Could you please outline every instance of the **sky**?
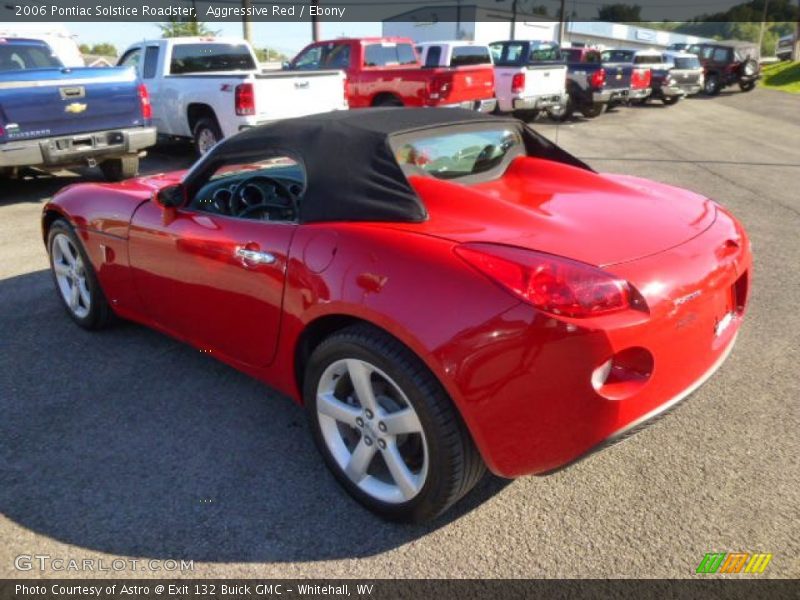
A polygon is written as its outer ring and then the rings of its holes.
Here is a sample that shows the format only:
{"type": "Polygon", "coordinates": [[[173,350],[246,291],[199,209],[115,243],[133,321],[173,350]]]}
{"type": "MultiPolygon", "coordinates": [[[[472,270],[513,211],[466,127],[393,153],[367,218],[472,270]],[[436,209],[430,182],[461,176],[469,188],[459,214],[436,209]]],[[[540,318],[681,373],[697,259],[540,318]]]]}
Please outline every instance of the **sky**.
{"type": "MultiPolygon", "coordinates": [[[[155,23],[85,22],[72,22],[68,23],[39,23],[35,25],[44,28],[48,25],[67,28],[69,32],[76,36],[77,42],[92,45],[105,42],[113,43],[117,49],[121,53],[130,45],[138,41],[160,37],[160,31],[155,23]]],[[[253,42],[256,47],[270,47],[286,54],[294,54],[311,41],[311,25],[307,23],[283,23],[253,22],[253,42]]],[[[347,35],[359,37],[381,35],[381,24],[372,22],[343,22],[337,23],[321,22],[322,39],[347,35]]],[[[242,37],[242,23],[217,22],[209,25],[212,30],[219,30],[219,35],[242,37]]]]}

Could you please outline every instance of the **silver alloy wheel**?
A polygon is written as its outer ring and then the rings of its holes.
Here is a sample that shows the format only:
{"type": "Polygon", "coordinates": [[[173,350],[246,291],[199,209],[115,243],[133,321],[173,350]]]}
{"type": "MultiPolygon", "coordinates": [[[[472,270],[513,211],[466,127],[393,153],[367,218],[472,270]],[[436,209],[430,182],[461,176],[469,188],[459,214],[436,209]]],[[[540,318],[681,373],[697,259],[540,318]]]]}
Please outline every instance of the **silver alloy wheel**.
{"type": "Polygon", "coordinates": [[[428,447],[420,420],[413,406],[398,385],[386,374],[370,363],[356,359],[343,359],[330,364],[322,375],[317,387],[316,410],[324,442],[336,462],[349,479],[363,491],[377,500],[395,504],[409,501],[419,493],[426,481],[428,470],[428,447]]]}
{"type": "Polygon", "coordinates": [[[197,148],[201,155],[204,155],[212,149],[216,145],[218,141],[214,133],[210,128],[204,127],[199,132],[197,138],[197,148]]]}
{"type": "Polygon", "coordinates": [[[91,299],[87,284],[87,277],[85,268],[80,254],[70,238],[66,234],[60,233],[54,237],[52,245],[52,265],[60,293],[70,311],[79,319],[86,318],[91,309],[91,299]]]}

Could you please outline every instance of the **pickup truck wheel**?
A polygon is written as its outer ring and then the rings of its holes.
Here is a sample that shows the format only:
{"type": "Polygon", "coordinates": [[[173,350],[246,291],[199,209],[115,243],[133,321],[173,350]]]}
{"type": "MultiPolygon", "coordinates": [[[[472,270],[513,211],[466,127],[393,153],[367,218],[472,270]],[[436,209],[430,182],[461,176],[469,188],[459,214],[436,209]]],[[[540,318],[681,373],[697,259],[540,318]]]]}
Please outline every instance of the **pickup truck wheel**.
{"type": "Polygon", "coordinates": [[[711,96],[715,96],[719,94],[721,89],[718,75],[713,74],[706,77],[704,85],[704,90],[705,94],[711,96]]]}
{"type": "Polygon", "coordinates": [[[304,401],[315,442],[331,471],[347,492],[368,509],[386,519],[408,522],[421,522],[435,518],[470,491],[486,472],[486,468],[463,422],[440,383],[411,351],[389,335],[369,326],[358,325],[342,330],[323,341],[313,352],[308,363],[304,380],[304,401]]]}
{"type": "Polygon", "coordinates": [[[740,89],[744,92],[748,92],[752,90],[756,87],[756,82],[754,81],[751,81],[747,82],[740,82],[739,85],[740,89]]]}
{"type": "Polygon", "coordinates": [[[209,152],[223,137],[220,127],[214,118],[207,117],[199,120],[195,125],[193,133],[195,150],[198,156],[202,156],[209,152]]]}
{"type": "Polygon", "coordinates": [[[570,99],[565,105],[562,105],[548,109],[548,117],[552,120],[558,122],[564,122],[568,120],[572,117],[574,111],[574,107],[570,99]]]}
{"type": "Polygon", "coordinates": [[[668,106],[672,105],[677,104],[680,99],[680,96],[675,95],[677,96],[666,96],[662,98],[662,101],[664,105],[668,105],[668,106]]]}
{"type": "Polygon", "coordinates": [[[602,103],[593,103],[593,104],[583,107],[580,110],[584,117],[590,119],[596,118],[602,114],[604,110],[606,105],[602,103]]]}
{"type": "Polygon", "coordinates": [[[94,269],[80,241],[69,224],[62,219],[57,219],[49,228],[47,245],[52,275],[57,289],[69,316],[80,326],[90,331],[106,327],[113,319],[113,313],[99,285],[94,269]]]}
{"type": "Polygon", "coordinates": [[[106,180],[110,182],[116,182],[135,177],[139,171],[139,157],[135,155],[128,155],[120,158],[105,160],[99,166],[106,180]]]}

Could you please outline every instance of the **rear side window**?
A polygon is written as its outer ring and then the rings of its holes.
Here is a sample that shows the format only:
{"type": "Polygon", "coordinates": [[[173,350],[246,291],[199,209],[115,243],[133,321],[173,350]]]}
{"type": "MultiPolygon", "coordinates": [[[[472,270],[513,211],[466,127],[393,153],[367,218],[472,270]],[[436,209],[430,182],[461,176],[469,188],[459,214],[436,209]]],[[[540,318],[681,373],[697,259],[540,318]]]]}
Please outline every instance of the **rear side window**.
{"type": "Polygon", "coordinates": [[[148,46],[146,49],[143,70],[143,79],[151,79],[155,77],[158,63],[159,49],[157,46],[148,46]]]}
{"type": "Polygon", "coordinates": [[[417,58],[413,46],[409,44],[380,43],[382,44],[369,44],[365,48],[364,66],[371,67],[393,66],[400,65],[412,65],[417,63],[417,58]]]}
{"type": "Polygon", "coordinates": [[[61,62],[54,56],[50,47],[45,44],[8,44],[4,42],[0,42],[0,72],[14,71],[45,68],[57,68],[62,66],[61,62]]]}
{"type": "Polygon", "coordinates": [[[199,43],[197,44],[182,44],[173,46],[170,68],[170,74],[182,74],[225,71],[256,70],[256,64],[246,44],[199,43]]]}
{"type": "Polygon", "coordinates": [[[401,136],[391,141],[397,162],[408,175],[424,174],[440,179],[455,179],[464,178],[472,181],[489,180],[500,175],[512,159],[525,154],[525,147],[520,131],[513,127],[501,127],[493,126],[482,130],[416,134],[401,136]]]}
{"type": "Polygon", "coordinates": [[[593,64],[598,64],[602,62],[602,58],[600,53],[596,51],[592,51],[585,53],[583,61],[584,63],[593,64]]]}
{"type": "Polygon", "coordinates": [[[715,48],[712,56],[712,60],[716,62],[727,62],[729,59],[729,50],[726,48],[715,48]]]}
{"type": "Polygon", "coordinates": [[[460,46],[453,48],[450,65],[451,67],[455,67],[486,64],[491,64],[492,60],[487,48],[479,46],[460,46]]]}
{"type": "Polygon", "coordinates": [[[430,46],[427,53],[424,66],[430,68],[439,66],[441,58],[441,46],[430,46]]]}

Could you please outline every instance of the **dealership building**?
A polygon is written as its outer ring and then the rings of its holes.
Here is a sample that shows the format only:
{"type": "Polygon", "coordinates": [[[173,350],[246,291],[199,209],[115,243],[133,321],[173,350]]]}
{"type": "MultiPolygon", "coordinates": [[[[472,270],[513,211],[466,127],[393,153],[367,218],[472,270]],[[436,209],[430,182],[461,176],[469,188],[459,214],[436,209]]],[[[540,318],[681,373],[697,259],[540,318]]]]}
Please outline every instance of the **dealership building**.
{"type": "MultiPolygon", "coordinates": [[[[409,37],[418,42],[445,40],[469,40],[483,43],[511,39],[538,40],[557,40],[559,35],[559,22],[529,15],[514,15],[511,11],[488,9],[480,6],[459,4],[454,6],[433,6],[409,11],[383,21],[383,36],[409,37]]],[[[607,47],[646,48],[665,48],[674,43],[696,43],[708,40],[705,38],[616,23],[597,21],[577,21],[565,23],[564,44],[578,44],[607,47]]]]}

